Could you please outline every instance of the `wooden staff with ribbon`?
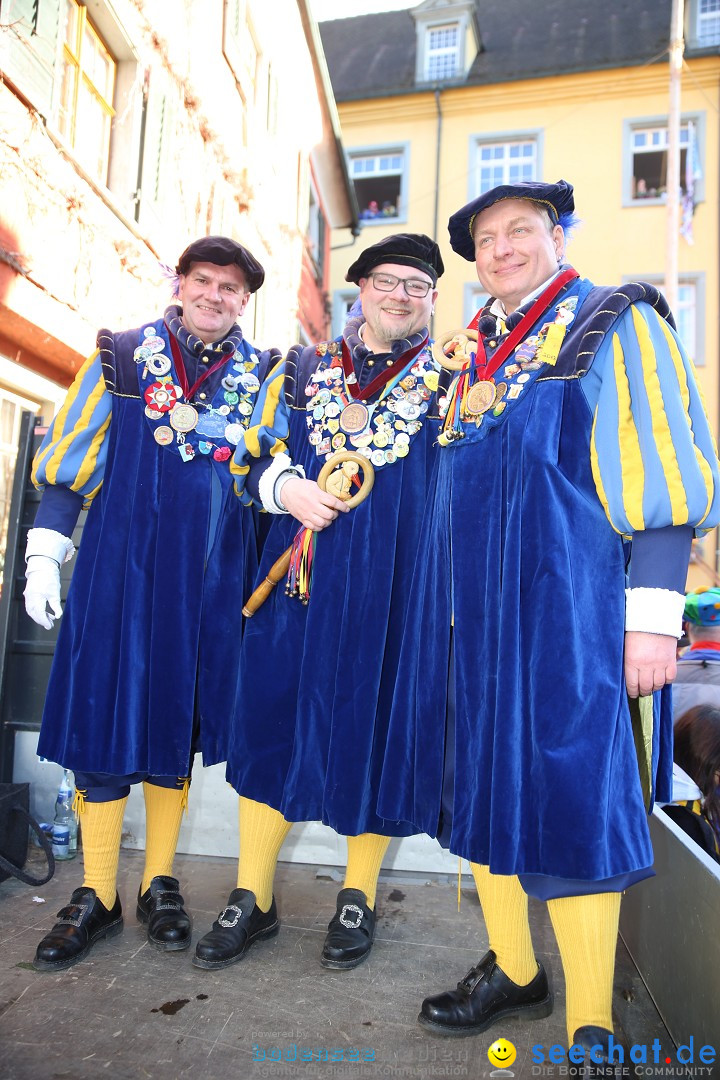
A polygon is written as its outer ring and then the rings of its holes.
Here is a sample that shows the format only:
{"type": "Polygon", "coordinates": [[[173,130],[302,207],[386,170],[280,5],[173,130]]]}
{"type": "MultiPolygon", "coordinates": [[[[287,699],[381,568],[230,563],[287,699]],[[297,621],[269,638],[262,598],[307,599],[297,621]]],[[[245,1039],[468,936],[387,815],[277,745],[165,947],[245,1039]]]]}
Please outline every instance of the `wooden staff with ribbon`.
{"type": "MultiPolygon", "coordinates": [[[[327,490],[327,483],[334,470],[345,462],[354,462],[362,472],[363,476],[362,482],[357,492],[351,496],[343,499],[351,510],[366,499],[374,486],[375,472],[371,462],[363,455],[353,451],[343,450],[330,455],[321,469],[317,479],[317,484],[323,491],[327,490]]],[[[252,593],[242,610],[244,616],[249,619],[262,605],[275,587],[288,573],[295,544],[293,544],[281,555],[271,567],[266,577],[252,593]]],[[[303,530],[311,533],[311,530],[303,530]]]]}

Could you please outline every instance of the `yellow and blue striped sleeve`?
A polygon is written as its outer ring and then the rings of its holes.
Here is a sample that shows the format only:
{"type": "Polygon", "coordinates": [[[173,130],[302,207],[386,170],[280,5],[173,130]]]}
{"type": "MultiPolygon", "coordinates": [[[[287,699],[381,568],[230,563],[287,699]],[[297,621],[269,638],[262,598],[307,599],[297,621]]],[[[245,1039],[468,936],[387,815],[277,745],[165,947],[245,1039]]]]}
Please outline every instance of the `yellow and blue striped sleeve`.
{"type": "Polygon", "coordinates": [[[230,464],[231,471],[235,478],[235,491],[246,503],[253,501],[245,490],[248,473],[252,462],[263,458],[271,458],[287,451],[290,412],[284,394],[286,364],[284,358],[276,364],[260,387],[248,428],[237,446],[230,464]]]}
{"type": "Polygon", "coordinates": [[[111,419],[112,396],[107,389],[103,375],[99,351],[91,355],[78,372],[61,407],[46,434],[35,456],[32,468],[32,481],[39,490],[48,485],[63,486],[83,496],[87,507],[102,485],[107,455],[107,436],[111,419]]]}
{"type": "Polygon", "coordinates": [[[612,527],[623,535],[675,525],[689,525],[703,533],[720,523],[720,482],[716,445],[708,421],[702,393],[693,366],[672,328],[649,304],[637,303],[628,308],[616,323],[597,352],[585,390],[594,413],[591,441],[591,462],[596,489],[612,527]]]}

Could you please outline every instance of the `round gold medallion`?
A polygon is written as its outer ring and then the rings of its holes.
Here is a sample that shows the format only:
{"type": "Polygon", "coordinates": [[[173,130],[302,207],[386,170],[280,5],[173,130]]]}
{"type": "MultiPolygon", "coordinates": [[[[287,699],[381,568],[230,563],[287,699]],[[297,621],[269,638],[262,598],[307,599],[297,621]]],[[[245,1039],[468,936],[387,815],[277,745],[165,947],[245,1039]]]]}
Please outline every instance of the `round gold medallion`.
{"type": "Polygon", "coordinates": [[[187,432],[192,430],[196,427],[199,418],[197,410],[191,405],[187,404],[176,404],[172,410],[169,418],[172,428],[179,432],[187,432]]]}
{"type": "Polygon", "coordinates": [[[475,383],[469,391],[465,401],[465,414],[472,416],[478,416],[490,409],[493,405],[496,398],[496,389],[495,384],[487,380],[482,380],[475,383]]]}
{"type": "Polygon", "coordinates": [[[358,433],[364,430],[367,426],[369,419],[369,412],[365,405],[359,402],[352,402],[343,408],[340,418],[340,427],[345,433],[350,435],[358,433]]]}

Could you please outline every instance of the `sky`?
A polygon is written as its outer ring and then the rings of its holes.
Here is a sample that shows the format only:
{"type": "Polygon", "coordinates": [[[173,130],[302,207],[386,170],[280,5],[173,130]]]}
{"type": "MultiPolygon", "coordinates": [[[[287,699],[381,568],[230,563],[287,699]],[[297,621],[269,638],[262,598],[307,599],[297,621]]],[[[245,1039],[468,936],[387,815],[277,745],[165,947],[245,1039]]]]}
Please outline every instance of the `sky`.
{"type": "Polygon", "coordinates": [[[382,11],[404,9],[416,6],[420,0],[311,0],[311,7],[317,22],[350,17],[382,11]]]}

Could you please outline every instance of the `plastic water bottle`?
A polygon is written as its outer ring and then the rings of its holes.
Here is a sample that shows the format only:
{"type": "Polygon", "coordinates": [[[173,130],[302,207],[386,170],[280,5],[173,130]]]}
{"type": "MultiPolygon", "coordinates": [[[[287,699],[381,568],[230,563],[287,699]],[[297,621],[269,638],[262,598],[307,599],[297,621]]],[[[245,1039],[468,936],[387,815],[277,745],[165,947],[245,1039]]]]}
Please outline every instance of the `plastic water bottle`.
{"type": "Polygon", "coordinates": [[[65,768],[57,795],[53,828],[53,853],[56,859],[73,859],[77,853],[77,824],[72,807],[74,792],[74,786],[70,779],[68,771],[65,768]]]}

